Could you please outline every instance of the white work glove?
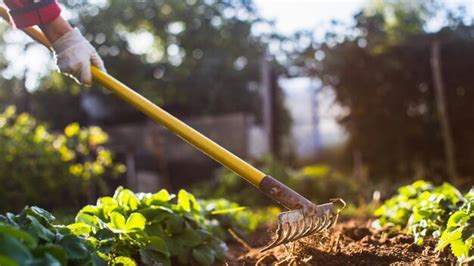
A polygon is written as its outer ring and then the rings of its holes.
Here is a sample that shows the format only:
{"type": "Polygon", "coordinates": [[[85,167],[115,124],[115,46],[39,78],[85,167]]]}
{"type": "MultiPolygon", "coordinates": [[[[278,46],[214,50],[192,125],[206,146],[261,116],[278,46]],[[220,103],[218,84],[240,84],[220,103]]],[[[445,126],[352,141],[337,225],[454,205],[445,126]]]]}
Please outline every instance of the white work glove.
{"type": "Polygon", "coordinates": [[[55,41],[52,45],[55,54],[57,65],[61,73],[63,73],[71,77],[76,80],[76,82],[90,86],[92,83],[91,64],[105,72],[106,71],[102,60],[93,46],[88,42],[77,28],[65,34],[55,41]]]}

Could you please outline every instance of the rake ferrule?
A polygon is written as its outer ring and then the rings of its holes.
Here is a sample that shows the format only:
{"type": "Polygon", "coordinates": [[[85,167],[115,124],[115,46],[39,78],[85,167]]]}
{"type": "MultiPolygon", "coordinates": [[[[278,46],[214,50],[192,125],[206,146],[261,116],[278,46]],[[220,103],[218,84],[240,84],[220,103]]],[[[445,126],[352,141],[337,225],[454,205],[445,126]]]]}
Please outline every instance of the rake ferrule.
{"type": "Polygon", "coordinates": [[[262,180],[259,186],[260,190],[269,197],[288,209],[293,210],[305,207],[306,206],[310,206],[314,205],[313,203],[290,188],[267,174],[262,180]]]}

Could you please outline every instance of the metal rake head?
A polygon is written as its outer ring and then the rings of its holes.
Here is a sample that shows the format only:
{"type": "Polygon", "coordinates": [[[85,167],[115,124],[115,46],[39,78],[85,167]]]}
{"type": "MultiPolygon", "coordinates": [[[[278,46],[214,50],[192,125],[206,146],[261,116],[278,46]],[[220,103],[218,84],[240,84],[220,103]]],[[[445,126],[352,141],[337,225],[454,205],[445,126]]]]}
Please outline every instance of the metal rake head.
{"type": "Polygon", "coordinates": [[[265,251],[280,245],[295,241],[305,237],[325,230],[329,228],[337,222],[338,214],[346,205],[342,199],[334,199],[329,203],[318,205],[306,206],[300,209],[284,212],[279,214],[278,225],[276,233],[276,238],[267,246],[260,251],[265,251]]]}

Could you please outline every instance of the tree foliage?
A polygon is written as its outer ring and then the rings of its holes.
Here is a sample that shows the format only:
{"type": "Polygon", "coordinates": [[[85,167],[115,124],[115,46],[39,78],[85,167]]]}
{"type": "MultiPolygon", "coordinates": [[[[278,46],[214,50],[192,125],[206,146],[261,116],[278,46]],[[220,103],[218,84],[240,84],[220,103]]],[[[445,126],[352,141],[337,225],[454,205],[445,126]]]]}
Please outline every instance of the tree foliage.
{"type": "Polygon", "coordinates": [[[430,52],[431,42],[438,39],[441,43],[442,74],[445,81],[447,110],[455,143],[458,171],[463,176],[474,175],[474,166],[470,163],[474,158],[474,154],[467,144],[474,141],[472,130],[472,105],[468,104],[473,98],[472,60],[467,59],[474,54],[473,26],[464,24],[462,19],[451,16],[446,27],[435,33],[428,32],[426,17],[437,5],[414,1],[410,6],[403,1],[389,1],[389,5],[375,10],[379,12],[361,12],[355,16],[355,25],[343,33],[333,33],[328,35],[324,43],[314,43],[303,51],[296,61],[304,73],[320,78],[327,87],[334,89],[337,101],[346,111],[341,114],[340,121],[350,135],[349,149],[361,152],[363,161],[369,168],[370,177],[377,179],[388,177],[397,178],[414,176],[430,176],[435,179],[446,178],[445,157],[434,90],[430,52]]]}
{"type": "MultiPolygon", "coordinates": [[[[158,1],[86,1],[66,1],[62,3],[74,14],[71,21],[80,27],[104,59],[109,72],[137,90],[155,103],[165,105],[166,109],[177,115],[193,115],[238,112],[258,113],[258,89],[260,61],[267,47],[260,37],[252,34],[252,27],[257,23],[261,23],[250,1],[205,1],[201,0],[183,1],[162,0],[158,1]]],[[[107,106],[106,111],[109,115],[108,120],[120,120],[135,119],[137,113],[129,108],[124,108],[123,103],[93,87],[89,92],[107,106]]],[[[57,87],[58,83],[45,81],[43,89],[52,90],[57,87]]],[[[72,84],[68,83],[62,88],[67,88],[72,84]]]]}

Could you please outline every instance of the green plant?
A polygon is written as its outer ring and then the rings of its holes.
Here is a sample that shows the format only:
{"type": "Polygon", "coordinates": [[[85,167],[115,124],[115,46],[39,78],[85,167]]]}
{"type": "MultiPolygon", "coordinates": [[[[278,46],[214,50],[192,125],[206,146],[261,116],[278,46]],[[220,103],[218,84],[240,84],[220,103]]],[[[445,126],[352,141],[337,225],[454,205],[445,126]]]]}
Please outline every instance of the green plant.
{"type": "Polygon", "coordinates": [[[310,165],[303,167],[292,173],[292,178],[288,178],[287,183],[289,186],[295,188],[301,194],[306,196],[316,203],[323,203],[332,198],[343,198],[349,202],[357,202],[361,193],[359,185],[354,179],[347,176],[327,165],[318,164],[314,165],[310,165]]]}
{"type": "Polygon", "coordinates": [[[386,200],[383,205],[374,212],[375,216],[379,217],[378,221],[382,225],[390,224],[402,226],[406,226],[411,215],[414,207],[417,204],[418,198],[423,192],[427,191],[431,191],[435,188],[431,183],[421,180],[419,180],[410,185],[405,186],[398,188],[398,194],[386,200]]]}
{"type": "Polygon", "coordinates": [[[413,209],[413,212],[408,222],[408,228],[414,236],[417,243],[421,244],[425,236],[431,236],[438,238],[446,227],[446,223],[449,217],[459,206],[457,204],[462,200],[462,194],[455,188],[449,184],[445,183],[440,186],[436,187],[431,191],[426,191],[420,194],[413,209]]]}
{"type": "MultiPolygon", "coordinates": [[[[232,171],[225,168],[220,168],[216,173],[212,183],[207,183],[205,187],[201,184],[194,186],[191,190],[192,192],[201,197],[224,198],[237,202],[243,205],[253,206],[257,207],[266,206],[275,202],[257,191],[255,187],[251,186],[246,182],[242,181],[242,178],[232,171]]],[[[288,180],[291,174],[291,169],[270,156],[265,156],[260,162],[255,162],[255,166],[264,172],[280,180],[288,180]]]]}
{"type": "Polygon", "coordinates": [[[37,207],[26,207],[20,214],[16,215],[9,213],[5,215],[0,215],[0,265],[4,266],[27,265],[46,265],[50,266],[63,265],[106,265],[105,261],[100,258],[88,241],[80,237],[72,235],[68,229],[63,226],[53,225],[54,216],[42,209],[37,207]]]}
{"type": "Polygon", "coordinates": [[[45,125],[38,122],[27,113],[17,114],[13,105],[0,114],[0,184],[0,210],[18,210],[25,205],[36,205],[47,208],[62,208],[74,206],[79,206],[92,197],[94,193],[105,193],[106,189],[104,181],[104,176],[115,176],[125,171],[125,166],[113,162],[111,152],[103,147],[108,137],[99,127],[81,128],[76,122],[66,127],[63,134],[51,134],[45,125]]]}
{"type": "Polygon", "coordinates": [[[450,246],[453,253],[458,259],[463,260],[467,258],[472,251],[472,247],[474,228],[474,193],[472,190],[463,196],[456,188],[446,182],[437,188],[427,181],[419,180],[410,185],[402,187],[398,189],[398,194],[389,199],[379,208],[375,211],[375,215],[379,217],[377,222],[381,225],[396,225],[406,229],[409,232],[414,235],[416,244],[421,244],[424,238],[428,236],[439,238],[438,243],[438,250],[450,246]]]}
{"type": "Polygon", "coordinates": [[[198,201],[203,207],[205,217],[211,221],[216,220],[220,225],[214,229],[214,233],[222,239],[226,239],[228,235],[225,229],[231,229],[240,235],[247,235],[255,231],[261,224],[268,224],[274,221],[275,218],[281,210],[276,207],[249,209],[229,200],[220,198],[222,199],[200,200],[198,201]]]}
{"type": "MultiPolygon", "coordinates": [[[[304,196],[317,203],[327,202],[331,198],[343,197],[349,201],[356,201],[360,191],[356,182],[339,172],[326,165],[311,165],[296,170],[277,160],[270,156],[266,156],[260,161],[255,163],[256,167],[294,189],[304,196]]],[[[192,188],[192,191],[199,196],[209,196],[213,198],[226,198],[244,205],[260,207],[276,203],[266,197],[255,188],[242,181],[241,177],[226,168],[222,168],[217,172],[212,184],[198,185],[192,188]]]]}
{"type": "Polygon", "coordinates": [[[76,215],[76,223],[67,226],[75,234],[85,237],[92,242],[103,258],[112,263],[121,263],[125,265],[148,264],[172,265],[170,263],[210,265],[223,260],[226,249],[225,243],[212,233],[220,226],[218,222],[207,219],[206,212],[193,195],[183,190],[179,191],[175,201],[175,196],[164,190],[154,194],[135,194],[130,190],[118,188],[113,196],[100,198],[95,206],[86,206],[76,215]]]}
{"type": "Polygon", "coordinates": [[[471,189],[464,197],[463,204],[458,211],[455,212],[449,217],[445,231],[442,234],[438,243],[437,250],[443,249],[449,245],[454,255],[464,261],[472,260],[474,255],[473,252],[474,230],[474,189],[471,189]],[[471,257],[469,258],[470,253],[471,257]]]}

